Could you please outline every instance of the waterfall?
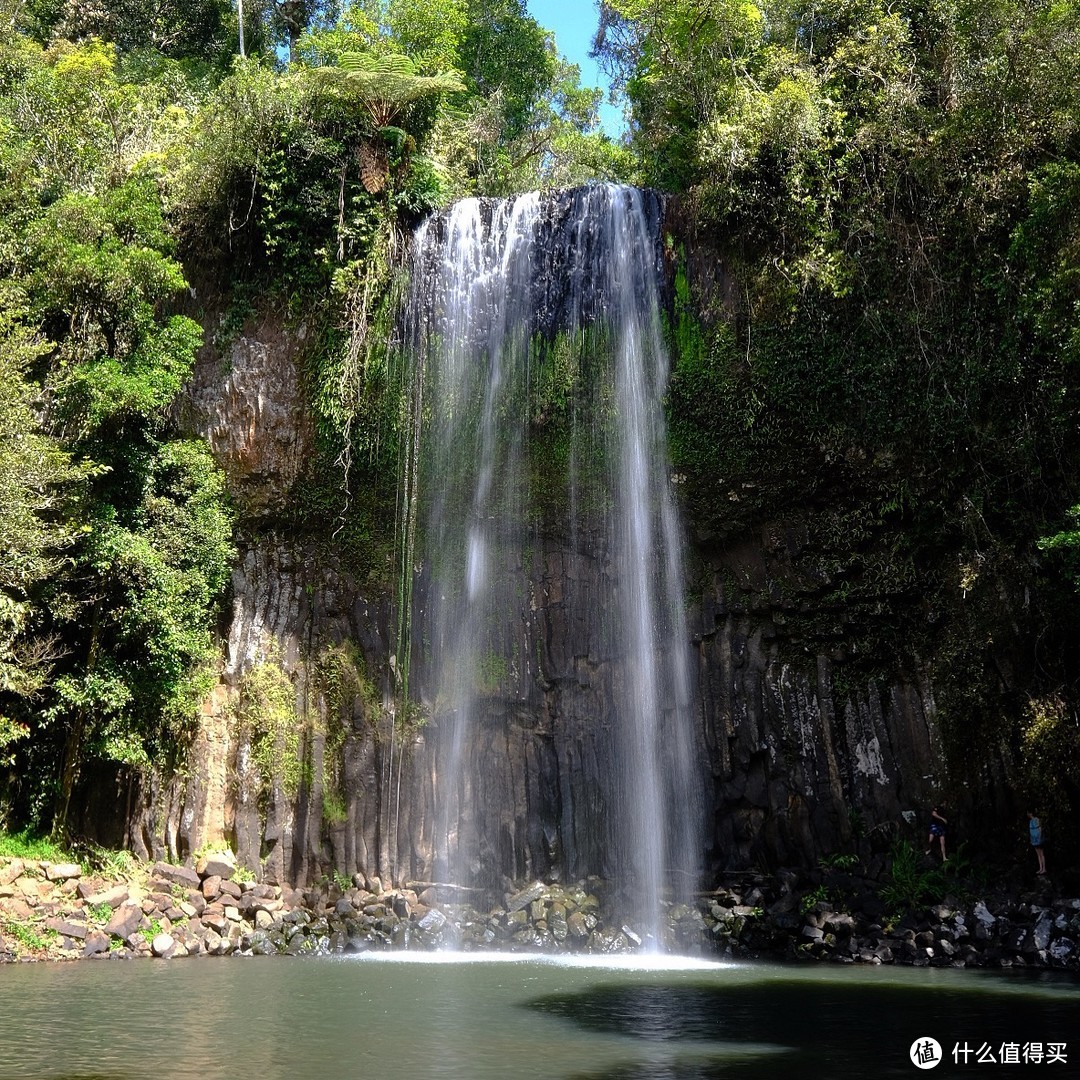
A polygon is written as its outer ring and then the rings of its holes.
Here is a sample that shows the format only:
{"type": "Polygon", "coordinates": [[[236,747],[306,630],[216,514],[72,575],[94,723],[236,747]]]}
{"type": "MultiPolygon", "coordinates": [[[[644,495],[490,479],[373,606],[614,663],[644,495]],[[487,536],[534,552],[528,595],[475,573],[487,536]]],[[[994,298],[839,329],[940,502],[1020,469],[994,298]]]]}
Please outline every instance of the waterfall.
{"type": "Polygon", "coordinates": [[[664,894],[674,882],[692,888],[699,860],[701,803],[683,590],[682,539],[667,458],[662,401],[668,374],[660,307],[662,201],[654,194],[627,187],[597,185],[549,195],[529,194],[505,200],[466,199],[422,225],[414,238],[408,336],[413,358],[413,417],[423,427],[408,486],[415,524],[411,683],[427,714],[434,775],[431,872],[440,880],[499,889],[527,873],[576,878],[595,873],[619,885],[627,914],[658,942],[664,894]],[[519,791],[511,745],[550,763],[532,770],[552,777],[549,789],[519,791]]]}

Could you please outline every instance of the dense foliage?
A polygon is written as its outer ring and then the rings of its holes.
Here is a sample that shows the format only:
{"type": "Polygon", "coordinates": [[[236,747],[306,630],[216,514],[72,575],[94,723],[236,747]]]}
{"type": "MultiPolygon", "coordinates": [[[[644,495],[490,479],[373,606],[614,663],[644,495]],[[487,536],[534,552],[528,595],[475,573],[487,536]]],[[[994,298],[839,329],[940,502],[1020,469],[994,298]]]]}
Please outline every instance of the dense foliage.
{"type": "Polygon", "coordinates": [[[205,339],[189,278],[220,300],[219,346],[253,313],[255,295],[317,325],[307,379],[327,466],[298,514],[315,530],[348,506],[350,485],[374,494],[353,513],[352,538],[362,550],[366,519],[392,487],[393,400],[380,373],[403,228],[456,195],[613,175],[625,166],[625,154],[597,131],[597,92],[587,91],[519,0],[371,0],[338,8],[295,0],[253,0],[235,8],[225,0],[132,0],[106,5],[76,0],[3,0],[0,11],[0,380],[0,761],[9,771],[0,785],[0,815],[61,833],[89,762],[143,772],[177,767],[220,660],[214,635],[234,557],[233,516],[222,475],[203,442],[185,437],[176,403],[205,339]],[[354,456],[368,475],[349,475],[354,456]]]}
{"type": "Polygon", "coordinates": [[[719,534],[767,519],[784,521],[800,539],[781,612],[795,641],[845,658],[836,677],[873,675],[901,662],[913,677],[932,671],[955,788],[1002,764],[1020,799],[1053,802],[1057,814],[1080,812],[1075,593],[1061,576],[1078,543],[1066,510],[1077,502],[1080,311],[1080,6],[1073,3],[951,0],[717,0],[605,0],[597,50],[633,104],[633,144],[644,180],[680,193],[685,253],[676,282],[672,328],[678,351],[671,393],[674,452],[689,481],[697,520],[719,534]]]}
{"type": "MultiPolygon", "coordinates": [[[[955,778],[993,767],[1060,814],[1080,812],[1076,647],[1080,554],[1076,367],[1080,352],[1080,7],[1069,0],[603,0],[597,49],[631,110],[626,146],[598,132],[597,100],[519,0],[251,0],[235,7],[226,0],[0,0],[0,768],[0,815],[62,831],[81,775],[92,760],[143,771],[176,765],[218,661],[213,634],[231,569],[235,512],[205,445],[184,436],[177,405],[210,317],[218,351],[267,305],[309,328],[304,387],[317,421],[320,459],[297,497],[294,526],[336,537],[359,566],[387,568],[376,534],[391,533],[399,437],[410,421],[387,349],[400,290],[402,236],[421,215],[457,196],[628,177],[671,191],[671,443],[702,546],[778,521],[794,539],[767,601],[795,654],[827,652],[852,685],[901,668],[934,682],[955,778]]],[[[265,687],[244,700],[256,744],[265,687]]]]}

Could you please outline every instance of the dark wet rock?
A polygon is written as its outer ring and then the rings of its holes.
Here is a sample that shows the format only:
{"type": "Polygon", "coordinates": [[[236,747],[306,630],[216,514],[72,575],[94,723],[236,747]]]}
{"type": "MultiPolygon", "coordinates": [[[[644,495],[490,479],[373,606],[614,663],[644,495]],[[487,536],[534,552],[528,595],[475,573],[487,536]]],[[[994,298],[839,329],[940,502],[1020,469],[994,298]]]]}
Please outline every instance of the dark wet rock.
{"type": "Polygon", "coordinates": [[[314,940],[308,938],[304,933],[296,933],[290,939],[284,951],[286,955],[292,956],[296,956],[313,953],[315,947],[314,940]]]}
{"type": "Polygon", "coordinates": [[[545,892],[545,884],[540,881],[535,881],[530,886],[507,898],[506,903],[507,910],[511,915],[522,910],[541,898],[545,892]]]}
{"type": "Polygon", "coordinates": [[[431,933],[436,933],[442,930],[446,924],[447,919],[444,913],[437,909],[433,908],[426,913],[417,923],[418,927],[422,930],[431,933]]]}
{"type": "Polygon", "coordinates": [[[588,937],[590,930],[586,923],[586,918],[580,911],[576,911],[566,919],[568,932],[573,939],[581,941],[588,937]]]}

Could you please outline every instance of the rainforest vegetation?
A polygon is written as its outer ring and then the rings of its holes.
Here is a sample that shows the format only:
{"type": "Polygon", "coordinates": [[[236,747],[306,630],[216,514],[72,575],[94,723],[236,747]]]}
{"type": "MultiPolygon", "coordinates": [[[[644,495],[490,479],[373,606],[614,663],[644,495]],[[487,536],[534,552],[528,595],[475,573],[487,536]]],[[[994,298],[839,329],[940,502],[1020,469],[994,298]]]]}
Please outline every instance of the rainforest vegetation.
{"type": "Polygon", "coordinates": [[[699,548],[775,520],[800,535],[793,573],[816,581],[811,602],[785,607],[792,648],[832,653],[858,680],[889,664],[932,673],[952,767],[977,777],[990,762],[1063,815],[1080,811],[1076,646],[1080,553],[1080,4],[1064,0],[604,0],[595,49],[627,111],[627,135],[613,142],[597,126],[598,100],[519,0],[369,0],[338,6],[310,1],[0,0],[0,823],[64,832],[80,778],[101,761],[140,771],[177,768],[220,660],[217,633],[235,550],[236,511],[206,444],[185,434],[180,400],[199,348],[223,348],[260,304],[315,328],[305,379],[323,463],[295,519],[331,521],[351,506],[341,536],[362,562],[391,530],[400,408],[387,358],[406,234],[423,215],[465,194],[495,195],[602,179],[648,184],[669,193],[670,444],[699,548]]]}

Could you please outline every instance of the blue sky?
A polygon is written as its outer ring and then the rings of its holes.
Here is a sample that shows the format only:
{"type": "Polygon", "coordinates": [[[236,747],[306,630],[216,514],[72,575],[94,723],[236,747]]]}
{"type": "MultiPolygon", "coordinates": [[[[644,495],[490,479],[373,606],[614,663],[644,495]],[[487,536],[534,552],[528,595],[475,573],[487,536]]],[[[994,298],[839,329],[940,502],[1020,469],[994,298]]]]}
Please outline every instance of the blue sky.
{"type": "MultiPolygon", "coordinates": [[[[598,7],[590,0],[527,0],[528,11],[542,26],[555,32],[557,48],[570,61],[580,66],[582,86],[599,86],[607,97],[608,82],[588,54],[598,23],[598,7]]],[[[621,133],[623,127],[621,109],[604,103],[601,107],[601,120],[605,130],[615,138],[621,133]]]]}

